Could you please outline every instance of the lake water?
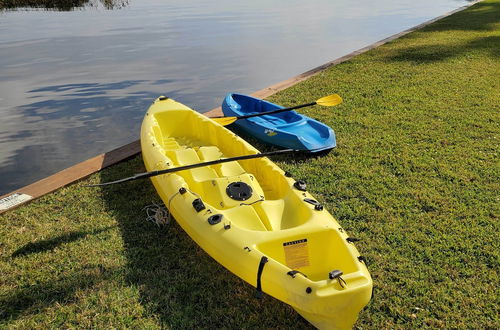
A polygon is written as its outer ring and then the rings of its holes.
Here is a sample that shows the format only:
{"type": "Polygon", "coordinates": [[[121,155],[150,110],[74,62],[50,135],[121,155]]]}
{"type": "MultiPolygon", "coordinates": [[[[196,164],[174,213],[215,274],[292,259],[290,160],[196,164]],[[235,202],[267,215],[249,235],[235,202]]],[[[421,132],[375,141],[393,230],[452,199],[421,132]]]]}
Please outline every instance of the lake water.
{"type": "Polygon", "coordinates": [[[45,11],[0,11],[0,195],[33,182],[79,162],[137,139],[143,114],[155,97],[165,94],[203,113],[219,105],[225,94],[232,91],[249,93],[286,79],[466,4],[467,0],[303,0],[245,1],[223,0],[206,1],[198,0],[129,0],[128,5],[118,10],[106,10],[100,6],[67,12],[45,11]]]}

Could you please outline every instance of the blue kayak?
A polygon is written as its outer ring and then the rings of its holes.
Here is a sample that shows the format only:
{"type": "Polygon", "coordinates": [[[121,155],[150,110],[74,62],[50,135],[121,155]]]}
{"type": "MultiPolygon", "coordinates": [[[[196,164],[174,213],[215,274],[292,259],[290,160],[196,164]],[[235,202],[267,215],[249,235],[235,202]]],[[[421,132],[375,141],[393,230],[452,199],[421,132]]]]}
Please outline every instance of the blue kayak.
{"type": "MultiPolygon", "coordinates": [[[[279,113],[259,116],[238,120],[234,122],[235,127],[265,143],[285,148],[315,152],[331,149],[336,146],[336,140],[334,131],[326,125],[309,117],[300,114],[292,110],[279,113]]],[[[222,110],[225,117],[235,117],[281,109],[285,108],[267,101],[241,94],[232,93],[227,95],[222,104],[222,110]]]]}

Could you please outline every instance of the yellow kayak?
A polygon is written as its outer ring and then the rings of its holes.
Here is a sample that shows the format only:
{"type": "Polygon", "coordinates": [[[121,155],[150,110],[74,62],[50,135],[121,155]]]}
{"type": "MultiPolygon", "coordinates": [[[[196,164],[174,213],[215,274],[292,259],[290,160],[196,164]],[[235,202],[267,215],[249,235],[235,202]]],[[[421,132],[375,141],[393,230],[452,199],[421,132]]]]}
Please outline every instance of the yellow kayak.
{"type": "MultiPolygon", "coordinates": [[[[218,262],[236,275],[257,288],[257,294],[266,293],[290,305],[313,325],[321,329],[349,329],[356,322],[359,311],[369,302],[372,291],[372,280],[362,258],[347,234],[338,223],[307,191],[304,182],[297,182],[266,157],[218,164],[152,177],[152,181],[158,193],[173,216],[194,241],[218,262]]],[[[258,154],[258,150],[230,131],[210,119],[171,99],[159,97],[149,109],[141,127],[141,145],[144,162],[148,172],[243,155],[258,154]]]]}

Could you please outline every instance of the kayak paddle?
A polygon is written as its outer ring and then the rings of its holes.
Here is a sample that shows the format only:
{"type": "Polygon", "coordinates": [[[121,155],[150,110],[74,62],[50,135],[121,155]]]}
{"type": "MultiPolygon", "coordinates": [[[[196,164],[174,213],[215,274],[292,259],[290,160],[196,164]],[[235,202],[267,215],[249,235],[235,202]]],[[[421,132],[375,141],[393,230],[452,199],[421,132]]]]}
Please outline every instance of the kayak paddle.
{"type": "Polygon", "coordinates": [[[313,102],[309,103],[281,109],[264,112],[246,115],[234,117],[211,117],[211,119],[224,126],[226,126],[236,121],[236,120],[249,118],[259,116],[278,113],[292,110],[310,106],[317,105],[316,104],[324,106],[334,106],[342,103],[342,98],[337,94],[333,94],[321,98],[313,102]]]}
{"type": "Polygon", "coordinates": [[[279,154],[297,152],[301,152],[301,150],[289,149],[280,150],[262,153],[227,158],[210,161],[171,168],[142,173],[134,175],[134,176],[121,179],[114,181],[97,184],[86,185],[86,187],[92,187],[103,186],[127,182],[139,179],[147,178],[164,174],[195,168],[213,165],[223,163],[234,161],[251,159],[265,157],[279,154]]]}

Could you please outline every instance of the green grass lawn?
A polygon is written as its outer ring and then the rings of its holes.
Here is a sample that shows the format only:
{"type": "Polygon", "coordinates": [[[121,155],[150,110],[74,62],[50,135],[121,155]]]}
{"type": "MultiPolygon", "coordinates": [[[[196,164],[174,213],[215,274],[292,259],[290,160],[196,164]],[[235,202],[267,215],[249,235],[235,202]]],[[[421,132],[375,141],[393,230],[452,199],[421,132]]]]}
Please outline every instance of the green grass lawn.
{"type": "MultiPolygon", "coordinates": [[[[309,189],[354,237],[363,239],[355,245],[367,257],[375,288],[374,298],[360,316],[357,327],[367,329],[394,328],[500,328],[499,312],[500,226],[499,218],[500,48],[500,0],[488,0],[330,69],[270,98],[286,106],[305,103],[334,92],[343,96],[345,103],[334,108],[308,107],[303,112],[328,124],[336,131],[339,146],[326,156],[310,158],[279,157],[275,159],[282,168],[307,181],[309,189]]],[[[175,222],[160,229],[145,220],[144,206],[160,200],[148,180],[99,189],[83,188],[84,183],[111,180],[144,171],[141,158],[137,157],[96,174],[88,180],[62,189],[0,217],[0,327],[19,328],[39,327],[154,328],[306,328],[311,326],[288,306],[267,296],[262,301],[254,298],[254,288],[228,272],[194,244],[175,222]]]]}

